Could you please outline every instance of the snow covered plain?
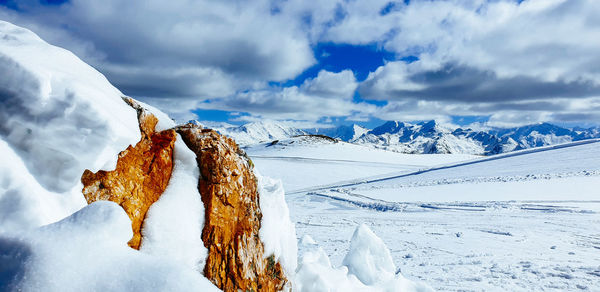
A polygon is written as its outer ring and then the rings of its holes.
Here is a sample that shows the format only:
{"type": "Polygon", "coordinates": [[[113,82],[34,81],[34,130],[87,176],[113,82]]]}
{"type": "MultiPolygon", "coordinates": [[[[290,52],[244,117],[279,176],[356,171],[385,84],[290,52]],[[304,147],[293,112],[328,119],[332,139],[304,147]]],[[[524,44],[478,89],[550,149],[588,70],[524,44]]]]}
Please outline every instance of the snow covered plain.
{"type": "MultiPolygon", "coordinates": [[[[264,144],[247,149],[258,170],[270,176],[282,178],[287,190],[287,200],[298,236],[311,235],[330,257],[332,265],[341,266],[350,245],[349,240],[357,226],[364,222],[390,248],[393,261],[406,278],[424,281],[439,291],[568,291],[573,290],[600,291],[600,140],[595,140],[483,158],[461,155],[406,155],[370,150],[340,143],[291,142],[287,140],[268,147],[264,144]]],[[[306,245],[300,245],[300,254],[305,253],[306,245]]]]}
{"type": "Polygon", "coordinates": [[[266,143],[246,147],[245,150],[263,175],[282,179],[287,194],[309,188],[347,180],[351,180],[374,176],[410,172],[431,167],[431,166],[478,158],[479,156],[463,154],[449,155],[427,154],[404,154],[338,141],[322,138],[318,136],[301,136],[278,141],[276,144],[266,143]]]}

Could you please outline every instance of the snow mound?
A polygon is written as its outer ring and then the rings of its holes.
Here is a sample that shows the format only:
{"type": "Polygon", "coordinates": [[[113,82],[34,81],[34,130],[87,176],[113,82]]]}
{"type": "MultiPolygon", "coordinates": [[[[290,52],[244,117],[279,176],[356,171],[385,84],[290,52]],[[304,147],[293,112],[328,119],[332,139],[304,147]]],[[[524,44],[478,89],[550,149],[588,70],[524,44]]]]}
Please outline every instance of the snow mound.
{"type": "Polygon", "coordinates": [[[347,266],[350,273],[356,276],[364,283],[369,285],[389,279],[393,277],[396,269],[389,251],[382,240],[375,235],[366,225],[362,224],[356,228],[351,241],[350,249],[343,261],[343,265],[347,266]]]}
{"type": "Polygon", "coordinates": [[[350,249],[341,267],[337,268],[332,266],[328,257],[322,248],[320,248],[310,236],[304,236],[301,242],[305,250],[296,273],[296,291],[381,291],[426,292],[434,290],[424,284],[417,283],[404,278],[396,269],[391,258],[390,252],[381,239],[376,236],[365,224],[357,227],[352,238],[350,249]]]}
{"type": "Polygon", "coordinates": [[[64,218],[85,204],[81,194],[80,177],[84,170],[112,169],[116,166],[117,154],[131,144],[135,144],[140,138],[136,111],[123,102],[121,92],[112,86],[104,76],[68,51],[48,44],[28,30],[0,20],[0,102],[0,146],[7,159],[3,161],[0,178],[0,232],[16,227],[20,229],[37,227],[64,218]],[[4,214],[20,214],[17,216],[8,216],[4,214]]]}
{"type": "Polygon", "coordinates": [[[11,238],[6,237],[0,238],[0,253],[3,263],[0,269],[0,290],[5,291],[181,291],[189,290],[218,291],[206,278],[194,271],[170,261],[153,257],[133,250],[127,246],[127,241],[132,237],[131,222],[121,207],[111,202],[95,202],[59,222],[36,229],[11,238]]]}
{"type": "Polygon", "coordinates": [[[260,238],[264,245],[265,250],[264,255],[267,256],[274,255],[276,260],[280,262],[286,274],[291,276],[296,269],[297,263],[297,243],[295,227],[290,219],[288,207],[285,201],[285,193],[281,181],[262,176],[255,169],[255,174],[258,180],[258,189],[260,196],[260,206],[262,213],[261,227],[259,231],[260,238]]]}

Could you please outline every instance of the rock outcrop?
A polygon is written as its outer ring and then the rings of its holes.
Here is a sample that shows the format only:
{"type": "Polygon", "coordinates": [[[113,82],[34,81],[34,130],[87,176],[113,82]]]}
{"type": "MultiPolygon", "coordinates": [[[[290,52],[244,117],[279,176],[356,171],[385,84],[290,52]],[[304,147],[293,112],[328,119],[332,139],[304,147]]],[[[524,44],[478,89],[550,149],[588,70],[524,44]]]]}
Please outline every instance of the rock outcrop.
{"type": "Polygon", "coordinates": [[[131,99],[124,99],[137,110],[140,130],[142,136],[140,141],[134,146],[130,146],[119,154],[116,169],[112,171],[99,170],[96,174],[86,169],[80,179],[84,186],[82,191],[88,204],[100,200],[107,200],[115,202],[124,208],[132,221],[133,237],[128,243],[132,248],[139,249],[141,241],[141,227],[146,214],[151,205],[157,200],[167,187],[173,168],[173,151],[176,134],[174,130],[167,130],[156,133],[155,128],[158,120],[155,116],[147,112],[131,99]]]}
{"type": "Polygon", "coordinates": [[[262,214],[260,209],[257,180],[252,170],[251,162],[232,139],[219,134],[215,131],[190,124],[159,132],[155,130],[158,119],[131,99],[124,99],[128,104],[137,110],[140,130],[143,138],[134,146],[130,146],[119,154],[116,169],[112,171],[99,171],[95,173],[87,170],[82,174],[83,193],[88,203],[100,200],[113,201],[121,205],[131,219],[134,235],[128,245],[138,250],[141,243],[141,228],[147,212],[151,205],[158,200],[167,187],[173,168],[173,152],[175,140],[178,132],[185,143],[196,155],[196,160],[201,173],[198,184],[198,189],[205,208],[205,223],[202,232],[202,240],[208,251],[204,272],[205,277],[225,291],[278,291],[289,285],[281,265],[272,256],[264,257],[264,246],[259,237],[262,214]]]}
{"type": "Polygon", "coordinates": [[[198,186],[205,208],[205,224],[202,234],[202,240],[209,251],[204,271],[204,275],[218,287],[226,291],[277,291],[283,289],[288,282],[281,266],[272,256],[264,258],[264,244],[260,241],[259,234],[262,214],[260,209],[256,178],[249,161],[233,140],[219,134],[215,131],[190,124],[176,128],[187,146],[196,153],[197,161],[201,174],[198,186]]]}

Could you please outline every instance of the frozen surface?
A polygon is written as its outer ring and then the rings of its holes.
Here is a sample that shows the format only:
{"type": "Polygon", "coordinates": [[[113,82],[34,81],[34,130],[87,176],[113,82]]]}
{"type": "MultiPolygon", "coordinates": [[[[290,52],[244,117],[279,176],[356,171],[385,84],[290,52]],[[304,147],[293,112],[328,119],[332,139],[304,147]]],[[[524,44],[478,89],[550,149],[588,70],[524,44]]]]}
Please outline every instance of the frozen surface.
{"type": "MultiPolygon", "coordinates": [[[[320,254],[309,244],[301,244],[298,251],[302,255],[308,252],[312,257],[301,258],[300,267],[308,260],[319,270],[328,266],[341,268],[352,244],[349,239],[358,225],[365,224],[389,247],[394,266],[408,279],[422,281],[441,291],[600,291],[600,210],[600,143],[592,141],[525,151],[480,159],[445,163],[414,170],[399,171],[395,173],[338,182],[329,182],[330,187],[316,186],[286,196],[299,239],[308,234],[312,236],[322,250],[320,254]]],[[[295,148],[273,150],[278,157],[294,156],[324,159],[321,165],[325,169],[332,154],[317,149],[304,155],[295,148]]],[[[294,179],[300,181],[311,176],[310,167],[298,168],[294,170],[294,179]]],[[[336,275],[327,278],[334,282],[342,281],[343,268],[336,275]]],[[[271,165],[254,159],[258,168],[263,170],[271,165]]],[[[337,150],[335,159],[349,159],[356,156],[345,157],[337,150]]],[[[419,156],[413,156],[413,164],[419,164],[419,156]]]]}
{"type": "MultiPolygon", "coordinates": [[[[311,235],[322,247],[335,267],[341,264],[350,245],[349,239],[357,225],[364,223],[376,233],[390,249],[393,261],[406,278],[423,281],[439,291],[568,291],[577,290],[598,291],[600,276],[600,202],[501,202],[473,203],[467,202],[438,204],[433,206],[418,204],[406,204],[403,209],[384,211],[312,195],[292,195],[288,200],[298,236],[311,235]]],[[[307,248],[301,245],[299,253],[303,254],[307,248]]]]}

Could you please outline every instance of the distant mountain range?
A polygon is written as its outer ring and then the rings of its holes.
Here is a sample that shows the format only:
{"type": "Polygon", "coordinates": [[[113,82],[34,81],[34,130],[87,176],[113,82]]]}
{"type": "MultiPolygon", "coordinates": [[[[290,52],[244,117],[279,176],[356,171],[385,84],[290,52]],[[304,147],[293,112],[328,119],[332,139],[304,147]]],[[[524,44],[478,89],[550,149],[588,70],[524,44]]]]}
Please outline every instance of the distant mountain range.
{"type": "Polygon", "coordinates": [[[535,147],[538,147],[600,137],[600,128],[564,128],[548,123],[542,123],[512,128],[494,128],[483,131],[478,131],[467,128],[452,128],[442,125],[433,120],[414,124],[400,121],[389,121],[371,130],[365,128],[358,125],[342,126],[332,128],[308,130],[301,130],[273,121],[254,122],[240,126],[214,128],[218,131],[235,139],[240,145],[244,146],[288,138],[301,135],[314,134],[324,135],[347,142],[403,153],[442,154],[452,153],[490,155],[535,147]]]}
{"type": "Polygon", "coordinates": [[[254,122],[245,124],[240,126],[218,127],[212,127],[208,124],[207,126],[214,129],[227,136],[231,137],[241,146],[245,146],[287,138],[307,134],[305,131],[284,125],[275,121],[262,121],[258,122],[254,122]]]}

